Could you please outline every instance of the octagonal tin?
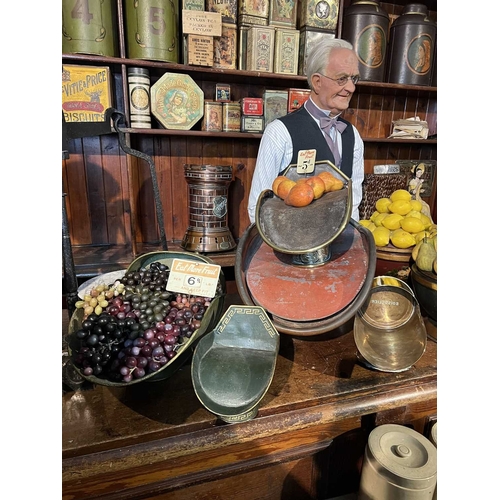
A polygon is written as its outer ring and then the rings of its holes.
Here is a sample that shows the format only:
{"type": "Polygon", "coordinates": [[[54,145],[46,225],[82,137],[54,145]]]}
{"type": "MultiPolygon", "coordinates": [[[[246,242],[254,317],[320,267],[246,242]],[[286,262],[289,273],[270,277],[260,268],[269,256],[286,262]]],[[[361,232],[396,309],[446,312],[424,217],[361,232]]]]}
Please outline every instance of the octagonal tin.
{"type": "Polygon", "coordinates": [[[151,88],[151,112],[165,129],[186,130],[190,130],[202,117],[204,113],[204,93],[189,75],[174,73],[165,73],[151,88]]]}

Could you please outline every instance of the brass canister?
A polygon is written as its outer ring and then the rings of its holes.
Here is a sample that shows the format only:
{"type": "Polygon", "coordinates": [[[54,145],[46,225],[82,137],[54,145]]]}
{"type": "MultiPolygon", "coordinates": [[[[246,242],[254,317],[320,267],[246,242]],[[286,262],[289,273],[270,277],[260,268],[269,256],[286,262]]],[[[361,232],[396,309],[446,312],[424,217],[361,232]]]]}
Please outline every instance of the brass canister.
{"type": "Polygon", "coordinates": [[[433,59],[435,55],[435,46],[437,27],[436,23],[430,18],[427,7],[422,4],[412,3],[405,6],[400,16],[393,22],[390,31],[388,66],[388,82],[400,84],[430,86],[432,79],[433,59]]]}
{"type": "Polygon", "coordinates": [[[379,0],[356,0],[345,10],[342,38],[350,42],[353,46],[359,61],[360,80],[383,82],[385,77],[387,45],[389,30],[389,15],[381,8],[379,0]]]}
{"type": "Polygon", "coordinates": [[[62,0],[62,52],[88,54],[113,57],[117,56],[116,15],[115,2],[111,0],[87,0],[84,4],[73,0],[62,0]]]}
{"type": "Polygon", "coordinates": [[[127,54],[127,58],[170,62],[175,63],[179,62],[179,47],[180,43],[179,34],[179,0],[125,0],[127,54]]]}

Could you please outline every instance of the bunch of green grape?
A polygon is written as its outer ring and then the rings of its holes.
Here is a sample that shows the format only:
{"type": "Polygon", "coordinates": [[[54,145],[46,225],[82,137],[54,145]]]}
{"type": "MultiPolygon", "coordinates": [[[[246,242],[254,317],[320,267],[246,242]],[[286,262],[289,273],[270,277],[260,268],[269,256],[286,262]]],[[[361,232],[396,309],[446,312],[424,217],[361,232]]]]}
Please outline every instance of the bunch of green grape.
{"type": "Polygon", "coordinates": [[[125,289],[125,285],[119,281],[117,281],[111,285],[101,283],[93,287],[89,292],[85,294],[83,300],[80,300],[75,303],[75,308],[84,310],[84,318],[87,318],[90,314],[94,313],[99,316],[107,307],[110,299],[124,293],[125,289]]]}

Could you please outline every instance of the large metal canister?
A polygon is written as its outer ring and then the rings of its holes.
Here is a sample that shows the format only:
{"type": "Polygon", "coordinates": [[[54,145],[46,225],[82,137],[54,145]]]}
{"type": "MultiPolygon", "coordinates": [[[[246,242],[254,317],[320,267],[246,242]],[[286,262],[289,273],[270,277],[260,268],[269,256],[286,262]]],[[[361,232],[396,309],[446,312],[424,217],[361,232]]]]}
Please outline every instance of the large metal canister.
{"type": "Polygon", "coordinates": [[[381,8],[379,0],[356,0],[345,10],[342,38],[350,42],[353,46],[358,58],[360,75],[361,80],[372,81],[384,81],[386,65],[387,43],[389,32],[389,15],[381,8]]]}
{"type": "Polygon", "coordinates": [[[180,43],[179,32],[179,0],[125,0],[126,12],[126,23],[127,57],[133,59],[152,60],[179,63],[179,47],[180,43]]]}
{"type": "Polygon", "coordinates": [[[388,82],[409,85],[420,85],[427,86],[431,85],[433,62],[435,55],[435,48],[437,25],[429,16],[427,7],[422,4],[412,3],[405,6],[401,14],[394,22],[391,27],[390,33],[388,65],[388,82]]]}
{"type": "Polygon", "coordinates": [[[111,0],[89,0],[82,2],[75,0],[62,0],[62,53],[79,53],[113,57],[117,55],[116,16],[115,2],[111,0]]]}

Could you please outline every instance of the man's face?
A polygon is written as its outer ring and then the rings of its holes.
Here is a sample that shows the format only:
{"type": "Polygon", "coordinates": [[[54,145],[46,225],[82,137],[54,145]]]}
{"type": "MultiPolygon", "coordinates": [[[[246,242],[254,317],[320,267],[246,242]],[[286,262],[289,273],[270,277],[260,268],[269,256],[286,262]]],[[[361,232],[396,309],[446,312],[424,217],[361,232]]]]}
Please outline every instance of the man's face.
{"type": "Polygon", "coordinates": [[[345,85],[339,85],[335,80],[344,77],[349,77],[359,75],[358,62],[356,55],[352,50],[341,48],[331,52],[329,61],[323,75],[318,73],[312,76],[312,81],[315,93],[312,98],[319,107],[323,109],[328,109],[334,114],[338,114],[347,109],[352,95],[355,90],[355,86],[350,77],[345,85]]]}

